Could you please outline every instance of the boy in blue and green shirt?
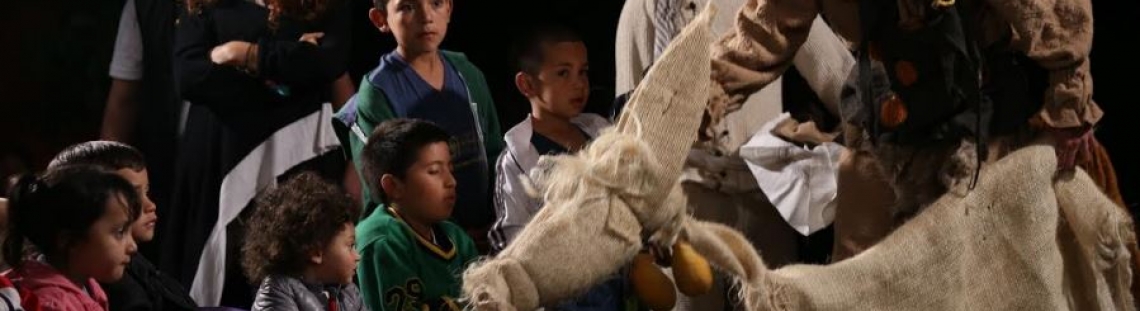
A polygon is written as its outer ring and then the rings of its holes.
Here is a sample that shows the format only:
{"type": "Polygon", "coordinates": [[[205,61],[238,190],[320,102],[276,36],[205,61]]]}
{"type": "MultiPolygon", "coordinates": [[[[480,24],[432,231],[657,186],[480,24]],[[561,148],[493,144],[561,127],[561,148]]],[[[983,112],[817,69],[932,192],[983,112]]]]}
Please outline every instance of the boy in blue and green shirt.
{"type": "MultiPolygon", "coordinates": [[[[369,11],[369,18],[380,31],[393,34],[398,44],[395,50],[383,56],[378,67],[365,76],[357,93],[337,114],[335,125],[340,138],[361,177],[362,186],[368,183],[361,171],[362,163],[360,152],[374,127],[381,122],[395,118],[414,118],[430,121],[444,128],[452,137],[450,144],[455,167],[458,200],[465,203],[456,212],[453,219],[473,236],[483,239],[494,218],[491,202],[491,181],[494,175],[492,160],[500,153],[504,146],[496,110],[483,74],[461,53],[440,50],[439,46],[446,33],[452,7],[452,0],[374,0],[375,7],[369,11]]],[[[370,215],[373,209],[385,209],[383,205],[374,199],[370,189],[363,187],[362,196],[366,215],[370,215]]]]}

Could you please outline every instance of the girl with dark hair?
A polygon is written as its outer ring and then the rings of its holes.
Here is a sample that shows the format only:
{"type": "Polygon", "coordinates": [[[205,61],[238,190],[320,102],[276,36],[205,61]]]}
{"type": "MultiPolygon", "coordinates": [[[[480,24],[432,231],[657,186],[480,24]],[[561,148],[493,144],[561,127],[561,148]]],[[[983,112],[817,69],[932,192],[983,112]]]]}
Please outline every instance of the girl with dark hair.
{"type": "Polygon", "coordinates": [[[97,282],[114,282],[120,279],[136,248],[131,232],[131,225],[140,213],[140,205],[135,191],[129,183],[114,173],[86,166],[55,169],[42,178],[30,175],[21,178],[11,193],[6,238],[3,244],[4,260],[15,268],[6,274],[20,289],[31,293],[36,299],[25,300],[25,308],[31,310],[70,310],[105,311],[109,309],[107,297],[97,282]]]}

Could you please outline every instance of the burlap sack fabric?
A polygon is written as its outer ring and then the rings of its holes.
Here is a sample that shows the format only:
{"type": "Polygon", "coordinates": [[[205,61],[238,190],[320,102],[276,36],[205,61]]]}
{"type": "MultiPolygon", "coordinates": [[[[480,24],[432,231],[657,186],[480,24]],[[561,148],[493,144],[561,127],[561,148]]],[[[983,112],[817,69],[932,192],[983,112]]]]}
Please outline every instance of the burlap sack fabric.
{"type": "Polygon", "coordinates": [[[530,310],[572,297],[603,280],[633,259],[646,238],[667,246],[673,243],[685,216],[686,201],[677,182],[685,158],[696,136],[707,99],[711,66],[709,48],[714,40],[708,25],[716,10],[710,5],[678,35],[634,92],[616,125],[599,136],[579,154],[542,158],[531,176],[545,203],[543,207],[512,243],[494,258],[476,264],[464,273],[463,292],[475,310],[530,310]]]}
{"type": "Polygon", "coordinates": [[[532,176],[546,204],[512,244],[498,255],[465,271],[463,293],[475,310],[529,310],[579,294],[629,262],[641,247],[643,238],[669,245],[677,231],[716,267],[738,279],[747,310],[1134,310],[1132,296],[1128,290],[1132,280],[1127,245],[1136,243],[1130,219],[1096,187],[1083,170],[1069,176],[1055,176],[1057,160],[1052,147],[1041,143],[1012,152],[1007,157],[984,166],[977,187],[969,191],[965,185],[952,190],[874,246],[849,259],[827,266],[797,265],[770,271],[751,244],[738,232],[722,225],[693,220],[684,214],[685,199],[676,182],[686,153],[696,134],[707,98],[709,68],[708,45],[713,42],[707,26],[709,8],[674,41],[633,95],[620,122],[577,155],[544,158],[532,176]]]}
{"type": "Polygon", "coordinates": [[[1134,310],[1131,284],[1130,257],[1126,245],[1135,241],[1130,218],[1100,191],[1081,169],[1071,176],[1055,176],[1056,157],[1051,147],[1036,145],[1021,149],[983,169],[979,184],[973,191],[954,189],[879,243],[853,258],[827,266],[796,265],[776,270],[768,270],[739,234],[720,225],[691,221],[686,227],[685,234],[697,250],[708,257],[712,264],[736,276],[742,285],[742,294],[749,310],[1134,310]]]}

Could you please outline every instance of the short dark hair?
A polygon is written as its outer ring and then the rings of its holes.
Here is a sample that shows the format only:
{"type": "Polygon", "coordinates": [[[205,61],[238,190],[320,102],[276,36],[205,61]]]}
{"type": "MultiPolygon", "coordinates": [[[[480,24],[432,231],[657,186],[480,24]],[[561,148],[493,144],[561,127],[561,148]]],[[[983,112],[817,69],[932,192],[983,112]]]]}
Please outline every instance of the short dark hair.
{"type": "Polygon", "coordinates": [[[417,160],[422,149],[431,144],[439,142],[448,142],[451,137],[446,131],[431,122],[417,119],[394,119],[383,122],[376,127],[370,136],[361,153],[365,180],[374,197],[385,203],[389,203],[378,180],[385,174],[391,174],[401,179],[405,177],[407,171],[417,160]]]}
{"type": "Polygon", "coordinates": [[[51,170],[59,167],[75,165],[90,165],[113,171],[125,168],[140,171],[146,168],[145,158],[136,148],[123,143],[112,141],[89,141],[69,146],[55,156],[46,169],[51,170]]]}
{"type": "MultiPolygon", "coordinates": [[[[399,1],[397,0],[372,0],[373,7],[382,12],[387,12],[386,10],[386,6],[388,2],[395,1],[399,1]]],[[[452,0],[444,0],[442,1],[447,1],[452,2],[452,0]]]]}
{"type": "Polygon", "coordinates": [[[582,38],[573,30],[563,25],[554,23],[543,22],[537,24],[517,38],[511,50],[511,59],[514,60],[514,68],[516,72],[523,72],[532,75],[537,74],[544,60],[544,45],[565,42],[583,42],[582,38]]]}
{"type": "Polygon", "coordinates": [[[127,208],[128,224],[133,223],[142,210],[138,195],[133,186],[116,173],[91,165],[60,166],[41,176],[30,174],[22,176],[10,193],[7,230],[3,244],[3,256],[8,265],[19,266],[26,255],[24,244],[25,240],[34,245],[39,252],[50,258],[63,255],[66,250],[56,243],[62,239],[69,241],[80,241],[84,239],[90,228],[106,211],[108,201],[123,198],[127,208]]]}
{"type": "Polygon", "coordinates": [[[325,247],[347,224],[355,223],[361,211],[359,205],[337,187],[311,172],[302,172],[279,186],[262,193],[256,201],[256,209],[249,225],[245,242],[242,248],[242,266],[251,282],[255,283],[272,274],[297,275],[307,266],[309,257],[308,252],[325,247]]]}

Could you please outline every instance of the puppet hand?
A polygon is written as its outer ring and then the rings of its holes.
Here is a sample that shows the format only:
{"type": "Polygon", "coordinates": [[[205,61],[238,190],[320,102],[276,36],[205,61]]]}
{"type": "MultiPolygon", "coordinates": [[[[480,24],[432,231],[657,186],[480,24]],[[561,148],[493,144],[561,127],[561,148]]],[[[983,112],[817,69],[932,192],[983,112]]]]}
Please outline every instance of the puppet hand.
{"type": "Polygon", "coordinates": [[[1068,171],[1072,170],[1076,167],[1076,163],[1082,154],[1086,155],[1089,154],[1089,142],[1092,132],[1090,126],[1083,126],[1074,128],[1050,128],[1048,129],[1054,140],[1055,151],[1057,156],[1058,165],[1057,169],[1060,171],[1068,171]]]}

